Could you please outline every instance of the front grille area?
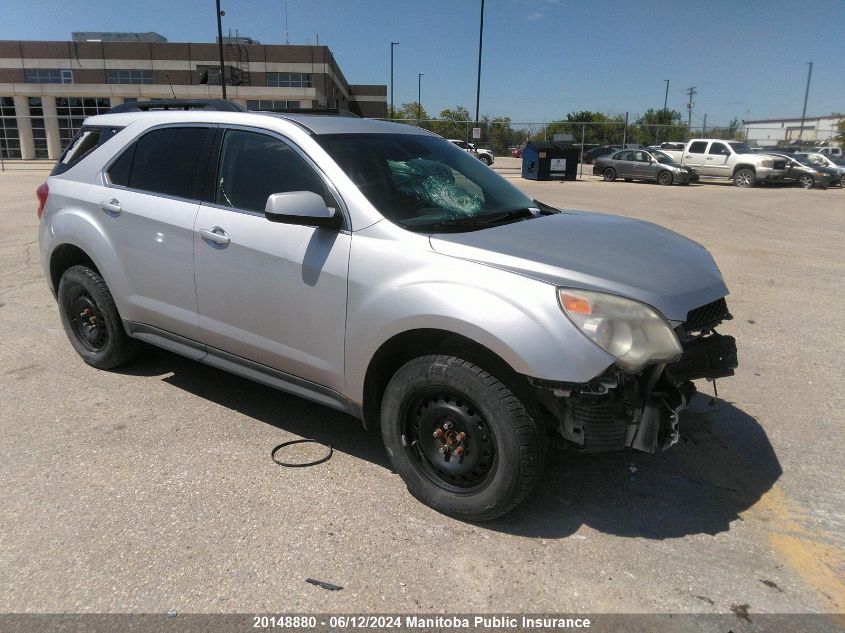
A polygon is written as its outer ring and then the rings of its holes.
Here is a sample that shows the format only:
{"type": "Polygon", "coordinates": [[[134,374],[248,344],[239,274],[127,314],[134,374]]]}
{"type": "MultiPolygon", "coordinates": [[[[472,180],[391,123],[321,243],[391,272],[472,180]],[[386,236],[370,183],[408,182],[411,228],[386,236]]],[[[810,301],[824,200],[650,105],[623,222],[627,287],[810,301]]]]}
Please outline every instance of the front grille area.
{"type": "Polygon", "coordinates": [[[785,169],[786,165],[786,161],[782,160],[775,160],[773,163],[773,168],[776,169],[785,169]]]}
{"type": "Polygon", "coordinates": [[[687,318],[684,324],[685,329],[689,332],[712,328],[727,318],[730,318],[725,298],[721,298],[717,300],[688,312],[687,318]]]}
{"type": "Polygon", "coordinates": [[[584,437],[583,450],[590,452],[619,451],[625,449],[626,429],[626,422],[618,416],[617,403],[610,398],[606,397],[599,399],[585,399],[575,398],[572,402],[572,412],[576,424],[582,428],[584,437]]]}

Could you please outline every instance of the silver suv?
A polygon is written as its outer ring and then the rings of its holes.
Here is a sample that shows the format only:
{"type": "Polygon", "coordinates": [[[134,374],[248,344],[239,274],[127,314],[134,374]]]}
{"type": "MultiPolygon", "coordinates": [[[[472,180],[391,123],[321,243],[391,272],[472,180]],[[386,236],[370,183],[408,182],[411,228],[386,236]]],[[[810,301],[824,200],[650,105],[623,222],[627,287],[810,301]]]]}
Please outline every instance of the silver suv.
{"type": "Polygon", "coordinates": [[[679,413],[696,390],[691,380],[732,375],[737,363],[735,340],[714,330],[728,315],[725,282],[704,247],[657,225],[609,215],[552,208],[526,196],[471,155],[432,133],[405,125],[346,117],[211,110],[149,111],[141,104],[87,119],[38,193],[41,262],[70,342],[86,363],[104,370],[129,362],[143,341],[350,414],[381,430],[392,464],[414,496],[441,512],[468,520],[489,520],[514,508],[538,481],[551,442],[590,452],[666,449],[679,439],[679,413]]]}

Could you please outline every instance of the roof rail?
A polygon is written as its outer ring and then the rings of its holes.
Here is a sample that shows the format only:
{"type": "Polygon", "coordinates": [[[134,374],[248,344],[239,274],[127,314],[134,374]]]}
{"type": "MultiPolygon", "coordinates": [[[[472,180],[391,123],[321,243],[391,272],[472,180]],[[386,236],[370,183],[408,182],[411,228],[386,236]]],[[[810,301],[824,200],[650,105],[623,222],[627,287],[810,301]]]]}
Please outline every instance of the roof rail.
{"type": "Polygon", "coordinates": [[[246,108],[240,104],[233,101],[221,99],[193,100],[183,99],[165,99],[161,100],[129,102],[112,107],[106,114],[164,110],[205,110],[216,111],[245,112],[246,108]]]}
{"type": "Polygon", "coordinates": [[[336,108],[281,108],[267,111],[254,111],[269,114],[289,114],[316,115],[335,116],[344,117],[361,118],[360,116],[348,110],[336,108]]]}

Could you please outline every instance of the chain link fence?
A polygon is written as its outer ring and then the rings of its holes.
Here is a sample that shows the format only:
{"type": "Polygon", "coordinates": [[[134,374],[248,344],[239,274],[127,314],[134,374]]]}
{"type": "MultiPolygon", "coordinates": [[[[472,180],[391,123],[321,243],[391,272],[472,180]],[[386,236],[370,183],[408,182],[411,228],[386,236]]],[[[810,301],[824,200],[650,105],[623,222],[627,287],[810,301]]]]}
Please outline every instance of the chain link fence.
{"type": "MultiPolygon", "coordinates": [[[[602,122],[515,122],[504,119],[484,120],[478,123],[466,120],[430,119],[394,119],[395,122],[421,127],[448,139],[461,140],[492,151],[498,156],[508,156],[528,140],[567,141],[586,150],[599,145],[658,145],[664,142],[685,142],[691,138],[715,138],[745,141],[751,146],[799,145],[808,148],[819,145],[821,141],[830,142],[832,134],[824,134],[821,139],[809,138],[799,142],[795,139],[783,140],[784,129],[780,127],[762,128],[756,126],[750,130],[756,138],[747,138],[747,128],[741,124],[730,126],[702,126],[638,124],[617,120],[602,122]],[[475,128],[481,133],[477,138],[473,133],[475,128]]],[[[4,168],[6,161],[24,158],[55,160],[82,125],[86,117],[106,112],[110,106],[106,99],[58,99],[55,116],[30,105],[30,116],[17,116],[9,98],[1,98],[0,103],[0,168],[4,168]]],[[[815,131],[806,130],[806,136],[816,136],[815,131]]]]}

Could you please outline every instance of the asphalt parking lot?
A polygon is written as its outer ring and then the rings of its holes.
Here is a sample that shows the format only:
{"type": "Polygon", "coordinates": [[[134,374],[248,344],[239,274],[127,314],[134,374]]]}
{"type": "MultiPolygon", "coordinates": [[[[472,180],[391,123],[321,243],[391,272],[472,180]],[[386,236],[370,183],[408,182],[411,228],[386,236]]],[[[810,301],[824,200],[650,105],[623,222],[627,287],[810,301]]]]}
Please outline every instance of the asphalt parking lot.
{"type": "Polygon", "coordinates": [[[414,500],[390,468],[377,432],[364,432],[352,418],[162,351],[150,349],[139,362],[117,372],[101,372],[84,365],[68,344],[38,262],[35,189],[47,171],[18,169],[0,175],[0,544],[0,612],[403,612],[426,613],[508,612],[655,612],[722,613],[845,612],[845,399],[842,384],[845,374],[845,191],[761,187],[749,191],[718,183],[669,188],[653,184],[597,181],[535,183],[518,179],[515,159],[497,159],[496,168],[528,193],[549,204],[627,215],[656,222],[701,242],[714,254],[732,292],[728,301],[735,318],[720,329],[737,337],[741,364],[736,376],[718,382],[718,399],[707,382],[683,421],[683,442],[666,453],[588,456],[556,451],[537,491],[515,512],[490,524],[474,525],[445,518],[414,500]],[[269,459],[273,445],[304,436],[333,445],[334,458],[314,468],[282,469],[269,459]],[[344,587],[331,592],[304,582],[311,577],[344,587]]]}

